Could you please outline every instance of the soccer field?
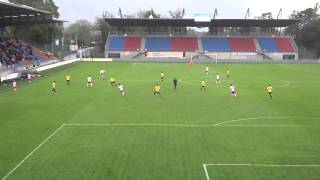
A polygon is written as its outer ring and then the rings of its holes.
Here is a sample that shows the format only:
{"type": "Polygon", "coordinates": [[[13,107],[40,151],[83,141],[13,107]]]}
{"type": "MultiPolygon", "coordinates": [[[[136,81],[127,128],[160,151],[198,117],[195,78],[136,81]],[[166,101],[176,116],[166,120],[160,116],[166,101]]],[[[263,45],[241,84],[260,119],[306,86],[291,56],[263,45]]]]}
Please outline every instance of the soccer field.
{"type": "Polygon", "coordinates": [[[10,88],[1,88],[0,93],[0,176],[5,180],[44,180],[48,179],[77,180],[97,179],[124,180],[255,180],[318,180],[320,176],[320,66],[310,64],[209,64],[209,76],[204,75],[205,64],[141,63],[105,63],[80,62],[44,72],[42,77],[33,80],[32,84],[18,82],[18,90],[15,94],[10,88]],[[125,85],[127,95],[121,96],[118,89],[109,85],[108,80],[110,76],[115,76],[117,82],[125,85]],[[165,72],[165,80],[161,90],[161,96],[153,96],[153,88],[156,83],[160,83],[160,71],[165,72]],[[236,84],[238,97],[230,97],[229,84],[236,84]],[[98,80],[99,68],[104,68],[108,71],[105,80],[98,80]],[[268,98],[266,88],[269,83],[273,85],[273,99],[268,98]],[[86,78],[90,74],[93,78],[93,88],[86,88],[86,78]],[[57,94],[51,93],[51,84],[53,80],[57,80],[57,94]],[[202,78],[209,82],[206,91],[200,90],[202,78]],[[215,73],[221,73],[222,82],[219,86],[215,82],[215,73]],[[175,76],[179,81],[177,90],[172,89],[172,81],[175,76]],[[71,85],[67,86],[64,78],[66,74],[71,74],[71,85]],[[225,73],[228,68],[231,73],[231,78],[227,79],[225,73]]]}

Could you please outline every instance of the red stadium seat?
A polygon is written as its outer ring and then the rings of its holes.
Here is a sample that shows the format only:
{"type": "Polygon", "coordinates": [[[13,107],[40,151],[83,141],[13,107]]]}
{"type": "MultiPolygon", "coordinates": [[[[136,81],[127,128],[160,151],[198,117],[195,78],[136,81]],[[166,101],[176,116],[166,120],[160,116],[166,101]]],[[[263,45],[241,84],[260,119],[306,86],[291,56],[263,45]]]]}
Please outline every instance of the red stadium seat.
{"type": "Polygon", "coordinates": [[[127,37],[125,38],[124,49],[126,51],[139,51],[141,46],[141,37],[127,37]]]}
{"type": "Polygon", "coordinates": [[[171,51],[176,51],[181,52],[179,51],[188,52],[194,52],[198,50],[198,45],[197,38],[195,37],[175,37],[171,38],[171,51]]]}
{"type": "Polygon", "coordinates": [[[229,37],[230,46],[231,50],[237,52],[256,52],[257,49],[255,44],[253,38],[245,37],[231,37],[230,39],[229,37]]]}
{"type": "Polygon", "coordinates": [[[275,41],[278,48],[280,52],[294,52],[295,50],[292,44],[289,39],[290,38],[282,37],[283,38],[278,37],[274,39],[276,40],[275,41]]]}

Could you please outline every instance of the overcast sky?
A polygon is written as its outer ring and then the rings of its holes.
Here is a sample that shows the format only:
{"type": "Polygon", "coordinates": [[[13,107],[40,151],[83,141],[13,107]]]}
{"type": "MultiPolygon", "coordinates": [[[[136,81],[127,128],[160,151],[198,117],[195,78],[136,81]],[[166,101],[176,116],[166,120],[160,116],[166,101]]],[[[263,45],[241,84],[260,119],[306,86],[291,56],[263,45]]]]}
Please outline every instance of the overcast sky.
{"type": "Polygon", "coordinates": [[[319,0],[54,0],[59,7],[59,11],[61,15],[61,19],[73,22],[78,19],[87,19],[94,22],[95,17],[101,16],[101,15],[105,10],[116,15],[120,6],[123,13],[133,13],[139,10],[153,8],[158,13],[167,15],[169,10],[174,10],[179,7],[184,7],[188,17],[192,17],[196,13],[213,13],[215,8],[217,8],[219,13],[219,18],[242,18],[245,16],[247,8],[249,7],[253,16],[258,16],[265,12],[272,12],[275,17],[281,7],[283,10],[283,18],[286,18],[294,9],[298,10],[302,10],[306,8],[313,7],[319,0]]]}

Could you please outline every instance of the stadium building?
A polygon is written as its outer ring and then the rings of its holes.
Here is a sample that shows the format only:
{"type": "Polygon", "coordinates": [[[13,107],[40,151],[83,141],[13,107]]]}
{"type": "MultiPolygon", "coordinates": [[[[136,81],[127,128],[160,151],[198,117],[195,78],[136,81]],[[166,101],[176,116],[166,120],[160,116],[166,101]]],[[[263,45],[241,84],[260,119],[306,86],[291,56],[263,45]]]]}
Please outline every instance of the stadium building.
{"type": "Polygon", "coordinates": [[[160,59],[174,59],[187,60],[194,59],[209,61],[220,60],[230,61],[245,60],[298,60],[298,48],[293,39],[289,34],[283,34],[280,29],[299,22],[299,20],[289,19],[213,19],[209,18],[179,19],[155,19],[151,18],[147,19],[125,18],[106,18],[105,20],[111,28],[106,45],[106,57],[113,58],[118,58],[130,60],[143,60],[160,59]],[[190,28],[208,28],[207,32],[196,33],[188,30],[190,28]]]}

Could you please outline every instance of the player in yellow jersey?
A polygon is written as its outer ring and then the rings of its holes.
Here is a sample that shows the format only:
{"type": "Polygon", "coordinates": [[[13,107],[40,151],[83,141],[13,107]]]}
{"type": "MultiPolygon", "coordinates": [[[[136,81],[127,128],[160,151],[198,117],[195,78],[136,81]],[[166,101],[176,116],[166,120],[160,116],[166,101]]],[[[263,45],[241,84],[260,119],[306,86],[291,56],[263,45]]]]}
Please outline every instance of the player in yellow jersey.
{"type": "Polygon", "coordinates": [[[160,91],[161,88],[159,84],[156,84],[154,88],[154,95],[159,94],[157,95],[161,95],[160,92],[160,91]]]}
{"type": "Polygon", "coordinates": [[[111,86],[115,86],[116,84],[115,78],[112,76],[111,76],[109,81],[110,81],[111,86]]]}
{"type": "Polygon", "coordinates": [[[230,77],[230,70],[228,68],[226,72],[227,79],[231,78],[230,77]]]}
{"type": "Polygon", "coordinates": [[[56,93],[56,83],[55,79],[52,83],[52,92],[55,93],[56,93]]]}
{"type": "Polygon", "coordinates": [[[273,88],[271,84],[270,83],[267,87],[267,91],[269,95],[270,98],[272,98],[272,92],[273,88]]]}
{"type": "Polygon", "coordinates": [[[70,85],[71,77],[69,74],[68,75],[67,74],[65,78],[66,78],[67,85],[70,85]]]}
{"type": "Polygon", "coordinates": [[[164,72],[161,72],[160,75],[161,80],[162,84],[163,84],[165,76],[164,72]]]}
{"type": "Polygon", "coordinates": [[[201,82],[201,90],[206,90],[206,82],[207,81],[203,80],[201,82]]]}

